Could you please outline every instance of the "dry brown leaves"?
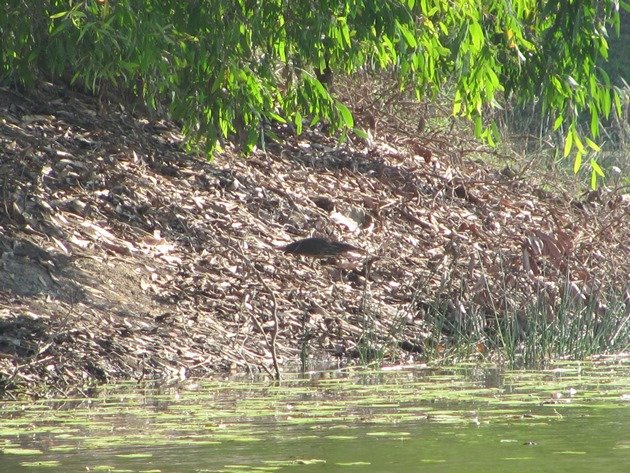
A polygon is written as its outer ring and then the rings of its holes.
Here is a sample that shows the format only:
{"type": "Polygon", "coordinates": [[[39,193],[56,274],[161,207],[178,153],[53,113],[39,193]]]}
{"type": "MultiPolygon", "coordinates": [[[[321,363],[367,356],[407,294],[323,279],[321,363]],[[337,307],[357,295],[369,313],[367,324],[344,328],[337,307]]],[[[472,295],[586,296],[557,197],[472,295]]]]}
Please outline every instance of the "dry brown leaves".
{"type": "MultiPolygon", "coordinates": [[[[405,348],[425,339],[429,330],[419,308],[422,302],[446,297],[462,315],[475,303],[491,315],[520,305],[543,288],[551,305],[562,295],[562,282],[568,274],[574,297],[588,299],[607,286],[624,290],[630,278],[630,202],[618,195],[602,192],[593,200],[579,200],[540,191],[526,181],[459,158],[458,145],[445,136],[401,134],[385,127],[370,146],[359,141],[342,145],[312,130],[297,138],[285,130],[285,142],[245,158],[228,151],[212,162],[187,156],[173,124],[136,119],[116,109],[101,117],[95,100],[49,87],[28,97],[0,88],[0,181],[2,201],[0,216],[0,382],[8,386],[46,383],[63,390],[93,380],[163,376],[178,378],[235,368],[271,367],[274,348],[281,363],[295,363],[304,345],[314,355],[353,356],[368,323],[375,342],[402,341],[405,348]],[[310,235],[328,236],[364,248],[369,257],[310,262],[282,254],[276,247],[310,235]]],[[[391,361],[416,356],[409,350],[390,350],[391,361]]]]}

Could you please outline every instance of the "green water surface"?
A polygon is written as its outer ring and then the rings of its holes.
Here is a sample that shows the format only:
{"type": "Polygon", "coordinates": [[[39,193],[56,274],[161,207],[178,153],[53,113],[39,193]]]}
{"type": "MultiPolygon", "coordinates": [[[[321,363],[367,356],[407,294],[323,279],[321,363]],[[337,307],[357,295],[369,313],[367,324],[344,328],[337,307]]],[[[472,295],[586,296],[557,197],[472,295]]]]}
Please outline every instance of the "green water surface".
{"type": "Polygon", "coordinates": [[[295,377],[279,385],[241,380],[208,381],[168,387],[129,384],[103,387],[97,397],[86,399],[51,399],[35,402],[8,402],[0,404],[0,473],[31,471],[56,472],[110,471],[115,472],[430,472],[630,472],[630,360],[615,358],[605,362],[557,365],[554,369],[539,371],[505,371],[489,366],[464,366],[450,369],[418,367],[376,372],[326,372],[307,377],[295,377]]]}

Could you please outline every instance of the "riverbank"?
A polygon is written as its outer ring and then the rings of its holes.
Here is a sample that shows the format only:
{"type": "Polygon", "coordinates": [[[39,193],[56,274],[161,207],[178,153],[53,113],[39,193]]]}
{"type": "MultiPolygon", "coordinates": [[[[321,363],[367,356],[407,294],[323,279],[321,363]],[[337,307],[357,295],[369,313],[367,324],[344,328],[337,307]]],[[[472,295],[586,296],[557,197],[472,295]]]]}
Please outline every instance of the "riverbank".
{"type": "Polygon", "coordinates": [[[0,87],[0,198],[0,388],[5,393],[67,393],[95,382],[154,377],[178,379],[225,371],[263,371],[275,376],[287,366],[316,361],[401,363],[425,360],[448,350],[453,330],[473,332],[468,356],[492,357],[499,322],[508,316],[523,319],[532,300],[549,307],[548,318],[563,300],[590,308],[593,320],[622,319],[630,304],[628,281],[630,273],[630,198],[607,188],[579,195],[556,188],[552,177],[534,178],[521,163],[496,167],[471,157],[502,157],[474,142],[438,129],[419,132],[379,117],[379,131],[370,143],[357,139],[341,144],[312,129],[297,138],[289,128],[274,130],[283,140],[245,158],[229,147],[213,161],[187,153],[176,124],[135,116],[116,103],[104,106],[97,99],[47,85],[29,95],[0,87]],[[362,248],[366,254],[312,262],[278,251],[279,246],[310,235],[325,236],[362,248]]]}

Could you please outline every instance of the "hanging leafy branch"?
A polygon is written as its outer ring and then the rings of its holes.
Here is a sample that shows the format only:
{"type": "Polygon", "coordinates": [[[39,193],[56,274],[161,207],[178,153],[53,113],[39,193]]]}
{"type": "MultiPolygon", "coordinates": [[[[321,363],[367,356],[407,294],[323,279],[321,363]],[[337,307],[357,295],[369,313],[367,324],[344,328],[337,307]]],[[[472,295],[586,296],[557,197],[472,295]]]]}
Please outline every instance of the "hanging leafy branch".
{"type": "Polygon", "coordinates": [[[483,120],[487,111],[507,99],[523,103],[539,99],[545,112],[555,117],[554,128],[565,130],[564,156],[574,153],[577,170],[588,150],[598,151],[596,143],[602,118],[621,111],[621,100],[604,71],[597,66],[599,58],[607,58],[609,29],[619,32],[619,7],[630,9],[629,3],[618,0],[591,1],[563,0],[460,1],[434,0],[309,0],[219,0],[211,2],[199,0],[85,0],[8,0],[0,9],[0,82],[29,83],[41,77],[80,83],[96,92],[110,86],[133,92],[149,106],[168,110],[171,117],[180,121],[191,140],[203,139],[210,153],[223,141],[238,135],[250,151],[260,139],[264,122],[292,122],[299,133],[304,123],[327,122],[333,131],[344,132],[355,126],[348,108],[331,96],[324,83],[329,72],[348,74],[361,70],[396,70],[402,86],[413,85],[419,97],[431,97],[448,85],[454,88],[453,113],[473,120],[477,134],[492,143],[498,139],[497,128],[483,120]],[[576,120],[583,113],[590,114],[588,137],[581,132],[576,120]]]}

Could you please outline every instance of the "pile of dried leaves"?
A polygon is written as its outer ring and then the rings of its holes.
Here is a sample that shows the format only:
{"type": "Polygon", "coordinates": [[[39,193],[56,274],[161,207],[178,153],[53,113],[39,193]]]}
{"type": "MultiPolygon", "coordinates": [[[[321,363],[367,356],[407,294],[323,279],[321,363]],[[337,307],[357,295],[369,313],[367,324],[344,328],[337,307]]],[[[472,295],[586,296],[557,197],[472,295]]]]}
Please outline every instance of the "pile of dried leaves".
{"type": "MultiPolygon", "coordinates": [[[[421,356],[421,347],[431,331],[422,311],[426,301],[447,300],[454,316],[465,317],[472,303],[492,317],[525,303],[542,288],[551,306],[562,296],[564,278],[569,277],[574,297],[588,301],[604,286],[627,290],[630,272],[630,201],[606,189],[577,198],[544,190],[506,168],[503,173],[460,156],[472,146],[447,135],[406,129],[387,117],[363,117],[371,126],[384,121],[372,143],[349,142],[342,145],[313,130],[297,138],[286,128],[283,141],[244,159],[229,150],[211,162],[184,153],[181,135],[173,124],[136,118],[118,107],[104,112],[92,98],[49,86],[27,95],[0,88],[0,386],[38,391],[42,385],[64,392],[88,382],[158,376],[178,378],[234,369],[268,370],[297,362],[301,353],[319,359],[356,357],[359,339],[366,334],[366,323],[375,344],[388,343],[388,360],[401,362],[421,356]],[[325,236],[363,248],[368,256],[309,262],[277,250],[280,245],[311,235],[325,236]]],[[[608,309],[600,302],[602,317],[608,309]]]]}

